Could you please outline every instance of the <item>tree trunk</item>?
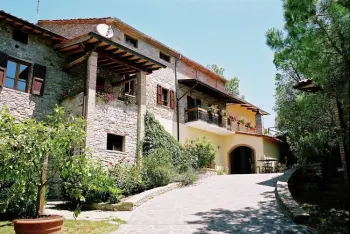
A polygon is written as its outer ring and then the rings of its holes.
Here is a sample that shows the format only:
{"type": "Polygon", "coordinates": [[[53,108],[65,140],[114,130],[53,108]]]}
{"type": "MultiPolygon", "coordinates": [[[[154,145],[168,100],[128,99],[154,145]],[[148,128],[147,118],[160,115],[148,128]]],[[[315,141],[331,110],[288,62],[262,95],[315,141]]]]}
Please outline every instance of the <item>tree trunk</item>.
{"type": "Polygon", "coordinates": [[[38,187],[36,203],[36,216],[38,217],[42,215],[44,215],[45,196],[45,195],[47,175],[48,161],[48,156],[46,156],[44,160],[44,163],[41,172],[40,184],[38,187]]]}
{"type": "Polygon", "coordinates": [[[335,118],[335,122],[337,130],[337,136],[339,145],[341,160],[343,170],[343,174],[346,186],[347,184],[348,186],[348,176],[347,163],[345,151],[344,146],[344,142],[343,129],[341,125],[340,119],[338,106],[337,99],[336,97],[333,97],[333,106],[335,118]]]}

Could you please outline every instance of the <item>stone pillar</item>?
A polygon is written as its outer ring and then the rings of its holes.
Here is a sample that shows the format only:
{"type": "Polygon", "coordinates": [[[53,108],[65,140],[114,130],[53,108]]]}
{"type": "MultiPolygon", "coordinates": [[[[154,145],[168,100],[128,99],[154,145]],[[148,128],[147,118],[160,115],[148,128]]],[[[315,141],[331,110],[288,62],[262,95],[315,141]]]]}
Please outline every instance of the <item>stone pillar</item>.
{"type": "Polygon", "coordinates": [[[137,153],[136,157],[141,157],[142,155],[142,149],[141,144],[140,144],[145,134],[145,123],[144,119],[146,112],[146,101],[147,97],[146,92],[146,73],[142,71],[138,71],[136,79],[137,83],[136,96],[136,102],[138,106],[138,114],[137,125],[138,123],[137,130],[137,153]]]}
{"type": "Polygon", "coordinates": [[[263,125],[262,120],[262,116],[259,112],[255,114],[257,115],[255,117],[256,123],[256,133],[259,134],[263,134],[263,125]]]}
{"type": "Polygon", "coordinates": [[[85,119],[87,120],[86,133],[86,147],[90,147],[92,149],[93,145],[94,131],[95,111],[96,93],[97,66],[98,54],[95,52],[93,52],[87,61],[87,65],[86,69],[87,69],[86,85],[85,110],[85,119]]]}

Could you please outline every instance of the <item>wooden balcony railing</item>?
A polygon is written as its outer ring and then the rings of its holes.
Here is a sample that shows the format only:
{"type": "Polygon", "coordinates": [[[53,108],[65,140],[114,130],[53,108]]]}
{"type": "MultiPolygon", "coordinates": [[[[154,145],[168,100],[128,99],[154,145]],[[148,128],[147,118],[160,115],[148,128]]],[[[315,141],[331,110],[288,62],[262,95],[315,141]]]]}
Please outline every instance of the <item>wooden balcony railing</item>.
{"type": "Polygon", "coordinates": [[[244,132],[251,133],[256,133],[255,129],[250,129],[245,126],[244,124],[240,124],[239,125],[237,121],[231,121],[227,119],[227,118],[214,113],[209,113],[208,110],[198,107],[197,108],[193,108],[185,110],[185,122],[188,122],[200,120],[208,123],[211,124],[227,129],[227,130],[244,132]]]}

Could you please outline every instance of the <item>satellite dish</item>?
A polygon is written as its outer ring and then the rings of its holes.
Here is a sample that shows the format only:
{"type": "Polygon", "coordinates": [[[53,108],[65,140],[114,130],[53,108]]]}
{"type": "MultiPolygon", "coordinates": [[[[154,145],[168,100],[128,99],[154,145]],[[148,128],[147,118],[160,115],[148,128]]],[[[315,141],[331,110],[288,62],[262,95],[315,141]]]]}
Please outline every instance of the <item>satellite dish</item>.
{"type": "Polygon", "coordinates": [[[106,24],[98,24],[96,28],[98,33],[102,36],[103,36],[107,38],[111,38],[115,35],[114,34],[113,30],[111,26],[106,24]]]}

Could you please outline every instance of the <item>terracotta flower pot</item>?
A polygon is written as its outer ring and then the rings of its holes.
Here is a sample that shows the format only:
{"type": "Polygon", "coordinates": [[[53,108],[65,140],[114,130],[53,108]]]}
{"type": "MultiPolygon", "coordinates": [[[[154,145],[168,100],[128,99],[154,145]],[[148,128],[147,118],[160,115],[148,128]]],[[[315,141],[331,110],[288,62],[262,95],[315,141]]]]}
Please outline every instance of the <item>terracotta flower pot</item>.
{"type": "Polygon", "coordinates": [[[51,216],[45,216],[40,218],[32,219],[17,219],[12,221],[14,224],[14,229],[16,234],[60,234],[63,226],[63,217],[61,216],[53,215],[51,216]]]}

